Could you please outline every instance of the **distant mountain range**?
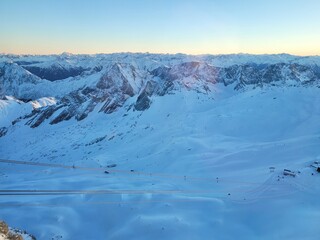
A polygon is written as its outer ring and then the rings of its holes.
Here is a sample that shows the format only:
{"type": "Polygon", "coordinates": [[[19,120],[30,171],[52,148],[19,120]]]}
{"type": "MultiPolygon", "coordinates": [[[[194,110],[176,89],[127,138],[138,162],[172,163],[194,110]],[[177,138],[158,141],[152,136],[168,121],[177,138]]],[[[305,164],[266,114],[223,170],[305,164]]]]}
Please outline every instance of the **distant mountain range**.
{"type": "Polygon", "coordinates": [[[64,53],[60,55],[37,56],[29,55],[0,55],[0,97],[5,101],[9,101],[8,96],[14,97],[10,101],[19,101],[32,103],[33,110],[29,113],[19,117],[11,123],[14,124],[22,119],[27,119],[26,124],[33,128],[47,121],[51,124],[56,124],[62,121],[74,118],[79,121],[87,117],[90,112],[97,108],[99,112],[111,113],[122,107],[129,98],[133,98],[135,102],[128,107],[138,111],[143,111],[149,108],[152,102],[152,96],[161,96],[173,93],[182,89],[198,92],[204,94],[214,91],[216,83],[226,86],[232,85],[235,90],[244,90],[248,87],[283,86],[320,86],[320,57],[299,57],[286,54],[272,55],[252,55],[244,54],[222,55],[201,55],[197,56],[178,54],[174,55],[164,54],[136,54],[132,53],[81,55],[75,55],[64,53]]]}

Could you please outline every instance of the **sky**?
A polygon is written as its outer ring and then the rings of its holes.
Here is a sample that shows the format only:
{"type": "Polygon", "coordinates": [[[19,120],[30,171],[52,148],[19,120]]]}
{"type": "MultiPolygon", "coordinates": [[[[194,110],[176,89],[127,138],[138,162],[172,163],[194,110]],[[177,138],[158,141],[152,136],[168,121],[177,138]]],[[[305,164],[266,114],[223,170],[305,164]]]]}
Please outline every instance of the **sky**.
{"type": "Polygon", "coordinates": [[[288,53],[298,55],[320,55],[320,0],[314,0],[27,0],[0,0],[0,53],[29,54],[46,54],[68,52],[76,54],[88,53],[139,52],[162,53],[213,54],[245,53],[260,54],[288,53]]]}

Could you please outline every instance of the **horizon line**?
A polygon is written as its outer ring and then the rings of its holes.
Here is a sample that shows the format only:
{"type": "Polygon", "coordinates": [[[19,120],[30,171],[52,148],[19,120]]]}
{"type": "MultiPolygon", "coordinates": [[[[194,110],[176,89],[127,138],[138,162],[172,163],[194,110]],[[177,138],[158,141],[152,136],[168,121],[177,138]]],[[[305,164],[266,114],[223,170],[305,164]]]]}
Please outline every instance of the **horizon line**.
{"type": "Polygon", "coordinates": [[[123,54],[140,54],[161,55],[176,55],[197,56],[216,56],[237,55],[254,55],[258,56],[267,55],[288,55],[298,57],[319,57],[320,55],[320,54],[308,55],[293,54],[284,52],[274,53],[251,53],[245,52],[223,53],[202,53],[196,54],[179,52],[175,53],[155,52],[136,52],[132,51],[114,52],[108,52],[86,53],[75,53],[64,51],[65,52],[57,53],[46,53],[42,54],[34,53],[10,53],[0,52],[0,55],[4,55],[23,56],[50,56],[54,55],[58,56],[63,55],[88,55],[92,56],[97,55],[102,55],[123,54]]]}

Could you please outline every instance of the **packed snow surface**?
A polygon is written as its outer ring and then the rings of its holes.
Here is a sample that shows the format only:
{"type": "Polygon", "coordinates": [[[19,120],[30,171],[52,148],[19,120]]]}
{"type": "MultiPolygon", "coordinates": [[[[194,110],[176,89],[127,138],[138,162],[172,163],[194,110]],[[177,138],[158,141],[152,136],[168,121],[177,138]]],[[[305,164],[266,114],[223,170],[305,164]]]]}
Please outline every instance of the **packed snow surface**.
{"type": "MultiPolygon", "coordinates": [[[[227,87],[216,83],[214,91],[204,94],[184,89],[164,96],[152,96],[151,108],[141,112],[126,108],[135,99],[128,99],[125,106],[110,114],[99,113],[96,109],[86,118],[81,121],[71,119],[55,125],[43,124],[33,129],[21,122],[12,126],[7,134],[0,138],[0,159],[55,164],[50,166],[0,163],[0,181],[3,190],[66,190],[65,194],[55,194],[8,196],[0,195],[0,215],[8,224],[27,231],[40,239],[241,239],[318,239],[320,235],[320,175],[311,165],[320,160],[320,89],[315,87],[266,87],[235,91],[231,86],[227,87]],[[283,175],[284,168],[294,172],[296,177],[283,175]]],[[[32,112],[32,105],[11,99],[0,102],[1,122],[4,127],[17,116],[17,111],[32,112]]],[[[54,99],[44,99],[36,104],[51,104],[54,99]]]]}

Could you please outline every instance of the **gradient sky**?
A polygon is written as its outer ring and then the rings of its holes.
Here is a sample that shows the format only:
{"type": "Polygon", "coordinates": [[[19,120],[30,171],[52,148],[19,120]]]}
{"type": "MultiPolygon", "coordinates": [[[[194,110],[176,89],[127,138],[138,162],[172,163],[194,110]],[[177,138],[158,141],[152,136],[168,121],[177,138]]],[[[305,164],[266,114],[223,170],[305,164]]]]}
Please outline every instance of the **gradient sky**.
{"type": "Polygon", "coordinates": [[[175,53],[179,52],[193,54],[209,53],[213,54],[230,53],[287,53],[299,55],[320,55],[320,0],[314,0],[0,0],[0,52],[7,53],[15,53],[42,54],[67,52],[76,53],[144,52],[161,53],[175,53]]]}

